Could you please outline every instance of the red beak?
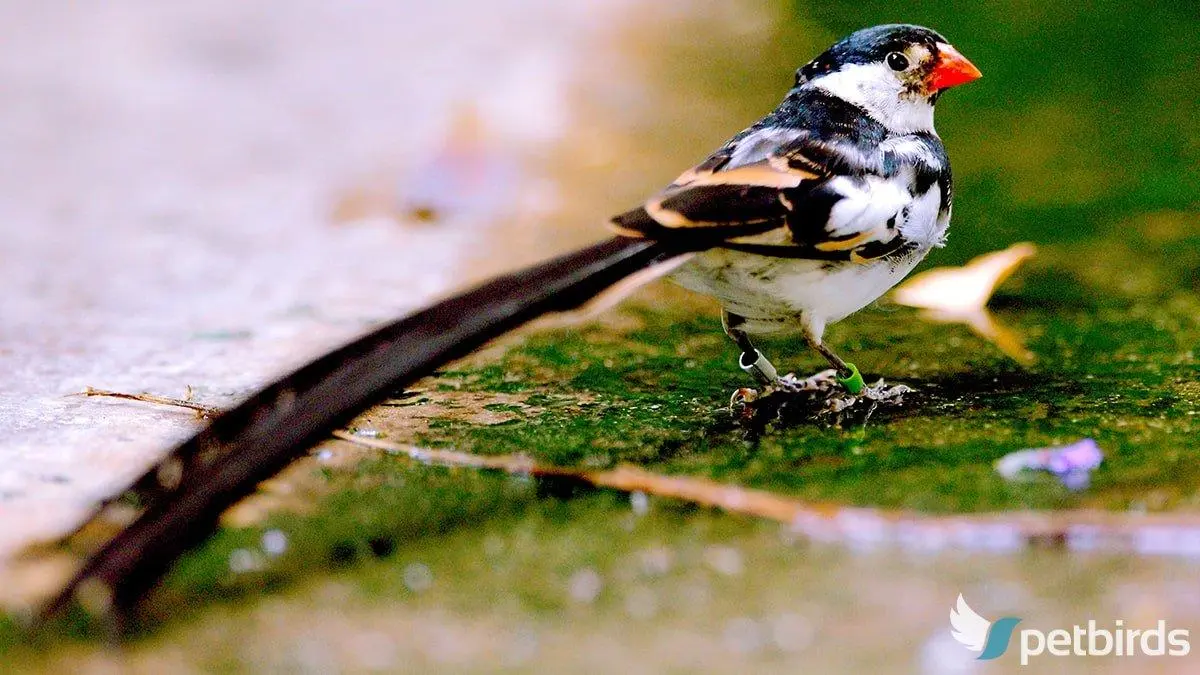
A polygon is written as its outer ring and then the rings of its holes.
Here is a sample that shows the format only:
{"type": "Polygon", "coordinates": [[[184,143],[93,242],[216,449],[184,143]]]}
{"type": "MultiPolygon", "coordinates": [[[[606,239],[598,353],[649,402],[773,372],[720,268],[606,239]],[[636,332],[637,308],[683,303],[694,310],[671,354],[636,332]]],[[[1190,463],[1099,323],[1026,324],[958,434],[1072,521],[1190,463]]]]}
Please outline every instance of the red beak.
{"type": "Polygon", "coordinates": [[[982,73],[968,60],[951,45],[938,42],[939,58],[931,74],[930,85],[934,90],[941,90],[967,83],[982,77],[982,73]]]}

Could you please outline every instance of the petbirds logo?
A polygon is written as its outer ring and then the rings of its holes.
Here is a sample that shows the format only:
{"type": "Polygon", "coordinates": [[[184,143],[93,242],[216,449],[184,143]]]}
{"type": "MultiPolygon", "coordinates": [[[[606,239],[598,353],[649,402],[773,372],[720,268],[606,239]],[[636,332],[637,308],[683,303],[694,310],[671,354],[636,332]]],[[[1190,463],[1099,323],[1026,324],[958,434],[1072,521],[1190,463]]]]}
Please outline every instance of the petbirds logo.
{"type": "Polygon", "coordinates": [[[997,620],[994,624],[973,611],[960,593],[957,599],[957,606],[950,609],[951,634],[953,638],[971,651],[980,652],[976,660],[989,660],[997,658],[1007,651],[1014,629],[1021,619],[1016,617],[1005,617],[997,620]]]}
{"type": "MultiPolygon", "coordinates": [[[[1111,629],[1098,627],[1096,620],[1089,620],[1086,626],[1075,625],[1070,629],[1056,629],[1046,632],[1035,629],[1020,630],[1020,664],[1028,665],[1030,657],[1048,654],[1054,656],[1131,656],[1139,654],[1150,656],[1187,656],[1190,652],[1189,632],[1186,628],[1169,630],[1165,620],[1159,620],[1153,629],[1138,629],[1125,627],[1123,620],[1117,619],[1111,629]]],[[[950,609],[951,636],[969,650],[980,653],[976,660],[991,660],[1002,656],[1008,649],[1016,627],[1022,620],[1017,617],[1004,617],[992,622],[977,614],[959,593],[956,606],[950,609]]]]}

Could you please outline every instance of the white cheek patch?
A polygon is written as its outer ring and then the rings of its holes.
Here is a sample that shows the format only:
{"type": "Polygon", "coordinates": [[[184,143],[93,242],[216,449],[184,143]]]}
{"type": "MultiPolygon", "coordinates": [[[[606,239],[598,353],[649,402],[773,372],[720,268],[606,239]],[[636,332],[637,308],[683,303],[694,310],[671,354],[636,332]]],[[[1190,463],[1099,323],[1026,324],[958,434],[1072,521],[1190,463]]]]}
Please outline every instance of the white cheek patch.
{"type": "Polygon", "coordinates": [[[888,94],[898,98],[902,87],[898,80],[883,63],[875,64],[846,64],[838,70],[819,75],[811,83],[846,101],[860,105],[883,94],[888,94]]]}
{"type": "Polygon", "coordinates": [[[933,106],[926,100],[900,96],[905,88],[893,71],[882,63],[866,64],[846,64],[836,71],[821,75],[812,80],[811,84],[862,108],[891,131],[902,133],[933,130],[933,106]]]}

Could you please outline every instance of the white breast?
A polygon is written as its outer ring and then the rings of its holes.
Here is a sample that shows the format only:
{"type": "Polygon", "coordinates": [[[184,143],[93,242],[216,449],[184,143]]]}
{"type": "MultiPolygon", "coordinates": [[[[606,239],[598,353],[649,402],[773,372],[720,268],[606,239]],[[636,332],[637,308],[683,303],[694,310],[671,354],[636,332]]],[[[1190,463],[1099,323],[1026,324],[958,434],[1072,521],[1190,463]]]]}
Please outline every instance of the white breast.
{"type": "Polygon", "coordinates": [[[927,249],[931,247],[940,247],[944,244],[950,218],[950,209],[939,217],[941,202],[941,189],[935,184],[925,193],[914,199],[909,206],[908,216],[899,224],[899,229],[905,240],[916,243],[927,249]]]}
{"type": "Polygon", "coordinates": [[[908,216],[898,225],[905,239],[918,245],[916,249],[900,257],[893,256],[864,264],[778,258],[722,249],[715,249],[699,254],[672,275],[675,281],[686,288],[717,298],[727,310],[748,319],[746,330],[757,333],[800,328],[805,323],[819,334],[827,323],[835,322],[861,309],[884,294],[912,270],[933,246],[942,245],[949,217],[938,218],[940,191],[936,185],[909,204],[908,216]]]}

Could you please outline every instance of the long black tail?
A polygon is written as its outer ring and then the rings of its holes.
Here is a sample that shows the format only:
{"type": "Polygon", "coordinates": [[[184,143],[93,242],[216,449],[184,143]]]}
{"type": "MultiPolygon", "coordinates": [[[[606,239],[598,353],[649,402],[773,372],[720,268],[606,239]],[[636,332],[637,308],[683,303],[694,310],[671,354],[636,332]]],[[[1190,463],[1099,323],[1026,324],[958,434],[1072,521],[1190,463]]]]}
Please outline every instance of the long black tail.
{"type": "Polygon", "coordinates": [[[496,279],[381,328],[314,361],[266,387],[175,448],[128,490],[140,499],[141,514],[90,557],[63,590],[42,609],[43,619],[57,613],[86,588],[87,604],[103,601],[109,611],[124,612],[155,584],[179,556],[215,531],[220,514],[360,412],[441,366],[544,314],[577,308],[621,280],[653,264],[686,252],[670,245],[643,239],[618,237],[515,273],[496,279]]]}

